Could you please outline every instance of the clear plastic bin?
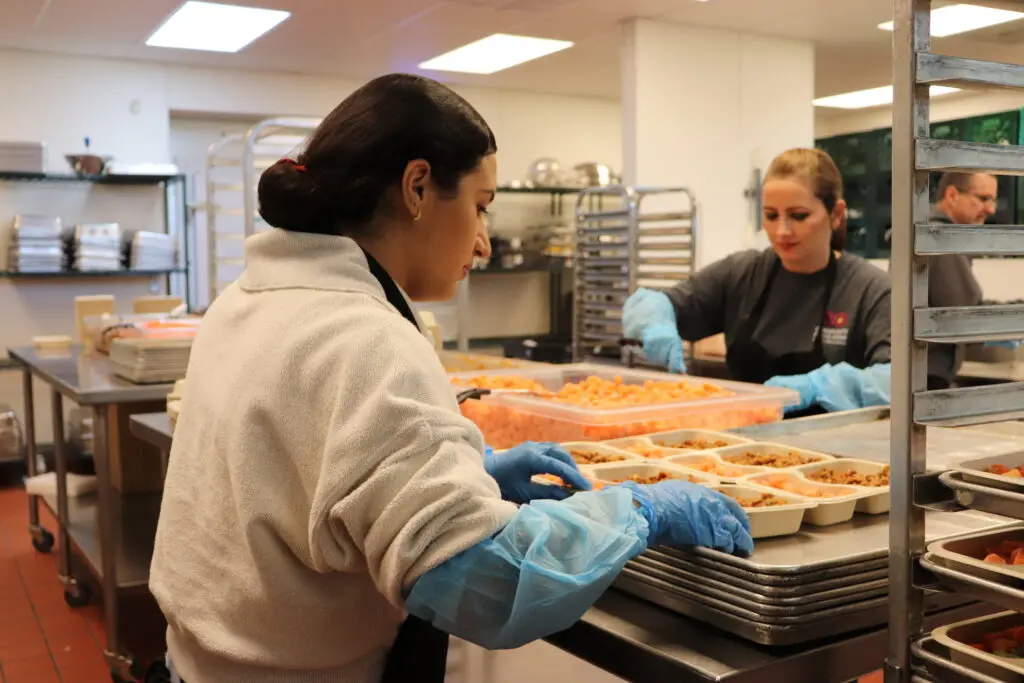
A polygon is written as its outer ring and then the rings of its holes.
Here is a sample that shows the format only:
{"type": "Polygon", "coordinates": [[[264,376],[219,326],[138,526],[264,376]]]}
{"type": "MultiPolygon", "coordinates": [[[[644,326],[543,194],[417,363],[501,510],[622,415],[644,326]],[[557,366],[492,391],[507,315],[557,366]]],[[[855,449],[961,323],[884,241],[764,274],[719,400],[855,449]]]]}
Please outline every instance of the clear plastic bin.
{"type": "Polygon", "coordinates": [[[603,409],[587,407],[544,397],[498,392],[462,403],[461,411],[481,429],[489,445],[496,449],[509,448],[527,440],[557,442],[600,441],[681,429],[723,430],[755,424],[774,422],[781,419],[784,406],[797,403],[799,395],[787,389],[595,364],[570,364],[538,369],[520,369],[457,373],[451,375],[452,383],[459,387],[477,386],[476,378],[520,377],[537,382],[553,392],[568,384],[576,384],[591,376],[609,380],[620,378],[624,383],[640,385],[647,381],[674,382],[713,386],[728,391],[730,395],[711,398],[698,398],[603,409]]]}

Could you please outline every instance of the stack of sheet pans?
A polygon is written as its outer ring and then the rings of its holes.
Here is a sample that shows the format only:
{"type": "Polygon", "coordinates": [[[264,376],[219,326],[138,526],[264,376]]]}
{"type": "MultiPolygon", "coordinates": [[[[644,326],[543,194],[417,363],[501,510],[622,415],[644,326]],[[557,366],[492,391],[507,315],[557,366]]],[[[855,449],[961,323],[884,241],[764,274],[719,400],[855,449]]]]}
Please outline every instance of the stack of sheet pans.
{"type": "Polygon", "coordinates": [[[3,270],[28,273],[61,271],[64,264],[61,236],[62,232],[61,218],[52,216],[17,214],[7,229],[0,236],[0,242],[5,259],[3,270]]]}
{"type": "Polygon", "coordinates": [[[173,382],[185,378],[193,338],[152,339],[142,338],[128,338],[126,339],[115,339],[111,345],[109,355],[115,374],[132,382],[140,384],[173,382]]]}
{"type": "MultiPolygon", "coordinates": [[[[820,528],[806,527],[797,535],[757,542],[754,556],[745,560],[702,548],[687,552],[663,548],[650,549],[628,565],[615,585],[619,589],[757,643],[767,645],[792,645],[886,624],[888,616],[888,518],[859,516],[847,524],[820,528]]],[[[1008,526],[1011,520],[973,511],[957,513],[928,513],[928,540],[934,540],[1008,526]]],[[[929,605],[946,608],[971,601],[968,597],[954,595],[932,595],[929,605]]]]}
{"type": "Polygon", "coordinates": [[[126,232],[124,236],[123,251],[124,267],[133,270],[158,271],[171,270],[176,267],[177,257],[175,244],[171,236],[166,234],[139,230],[126,232]]]}
{"type": "Polygon", "coordinates": [[[64,236],[68,270],[85,271],[116,271],[122,269],[121,244],[121,229],[118,223],[91,223],[77,225],[67,230],[64,236]]]}

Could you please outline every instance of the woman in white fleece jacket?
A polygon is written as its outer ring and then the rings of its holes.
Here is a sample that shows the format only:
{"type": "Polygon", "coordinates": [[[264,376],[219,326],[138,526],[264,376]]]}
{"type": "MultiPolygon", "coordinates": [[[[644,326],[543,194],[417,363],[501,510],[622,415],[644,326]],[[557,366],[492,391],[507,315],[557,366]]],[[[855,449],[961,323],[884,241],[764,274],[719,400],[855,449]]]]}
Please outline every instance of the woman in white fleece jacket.
{"type": "Polygon", "coordinates": [[[649,544],[706,545],[741,554],[752,551],[748,521],[736,503],[708,489],[678,481],[584,492],[563,501],[536,501],[528,480],[535,471],[555,472],[586,487],[564,452],[551,445],[527,445],[498,456],[488,453],[477,427],[461,416],[445,373],[407,301],[449,299],[475,257],[490,252],[483,217],[496,192],[496,143],[486,123],[463,99],[441,84],[416,76],[390,75],[369,82],[329,113],[296,160],[283,159],[265,172],[259,183],[260,214],[273,228],[246,240],[246,272],[211,305],[192,351],[186,397],[173,442],[149,583],[168,621],[167,640],[172,673],[188,683],[357,683],[442,681],[448,632],[491,648],[514,647],[572,625],[609,584],[625,563],[649,544]]]}

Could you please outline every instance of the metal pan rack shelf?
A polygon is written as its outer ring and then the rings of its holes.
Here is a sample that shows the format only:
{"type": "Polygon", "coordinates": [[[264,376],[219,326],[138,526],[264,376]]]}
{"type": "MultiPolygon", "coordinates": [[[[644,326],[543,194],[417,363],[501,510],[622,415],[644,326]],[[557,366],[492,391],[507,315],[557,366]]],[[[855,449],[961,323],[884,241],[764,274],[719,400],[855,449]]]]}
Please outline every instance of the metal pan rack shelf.
{"type": "Polygon", "coordinates": [[[573,339],[573,358],[575,363],[594,357],[620,358],[622,337],[622,309],[626,300],[638,287],[667,288],[693,274],[696,261],[696,239],[699,207],[693,192],[685,187],[655,188],[616,185],[583,189],[577,197],[575,209],[573,339]]]}
{"type": "MultiPolygon", "coordinates": [[[[891,425],[892,502],[890,516],[890,647],[885,666],[885,683],[920,681],[973,681],[988,683],[1020,679],[1020,673],[992,674],[957,656],[923,631],[923,605],[926,592],[937,588],[969,596],[996,607],[1024,612],[1024,577],[1020,582],[996,580],[966,563],[944,561],[925,548],[925,506],[926,453],[927,426],[956,427],[1024,418],[1024,383],[933,391],[927,389],[928,345],[1024,339],[1024,306],[936,308],[928,306],[928,257],[945,254],[1005,256],[1024,254],[1024,226],[945,225],[928,222],[930,172],[983,172],[1001,175],[1024,175],[1024,155],[1020,147],[931,139],[929,86],[938,84],[975,89],[994,87],[1024,89],[1024,66],[938,55],[931,52],[931,0],[894,0],[893,200],[893,227],[891,269],[893,282],[892,313],[893,362],[891,425]]],[[[1015,491],[980,484],[954,471],[940,476],[958,505],[1024,520],[1024,485],[1015,491]]]]}

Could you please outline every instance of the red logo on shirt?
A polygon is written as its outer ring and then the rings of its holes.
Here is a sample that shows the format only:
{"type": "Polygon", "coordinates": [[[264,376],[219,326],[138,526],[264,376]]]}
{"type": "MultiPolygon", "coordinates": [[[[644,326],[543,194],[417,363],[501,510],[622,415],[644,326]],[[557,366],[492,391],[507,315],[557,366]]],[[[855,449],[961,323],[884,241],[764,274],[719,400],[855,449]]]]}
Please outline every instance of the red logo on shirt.
{"type": "Polygon", "coordinates": [[[849,322],[849,317],[846,313],[840,312],[838,313],[830,311],[826,311],[825,317],[826,321],[826,326],[832,328],[846,328],[849,322]]]}

